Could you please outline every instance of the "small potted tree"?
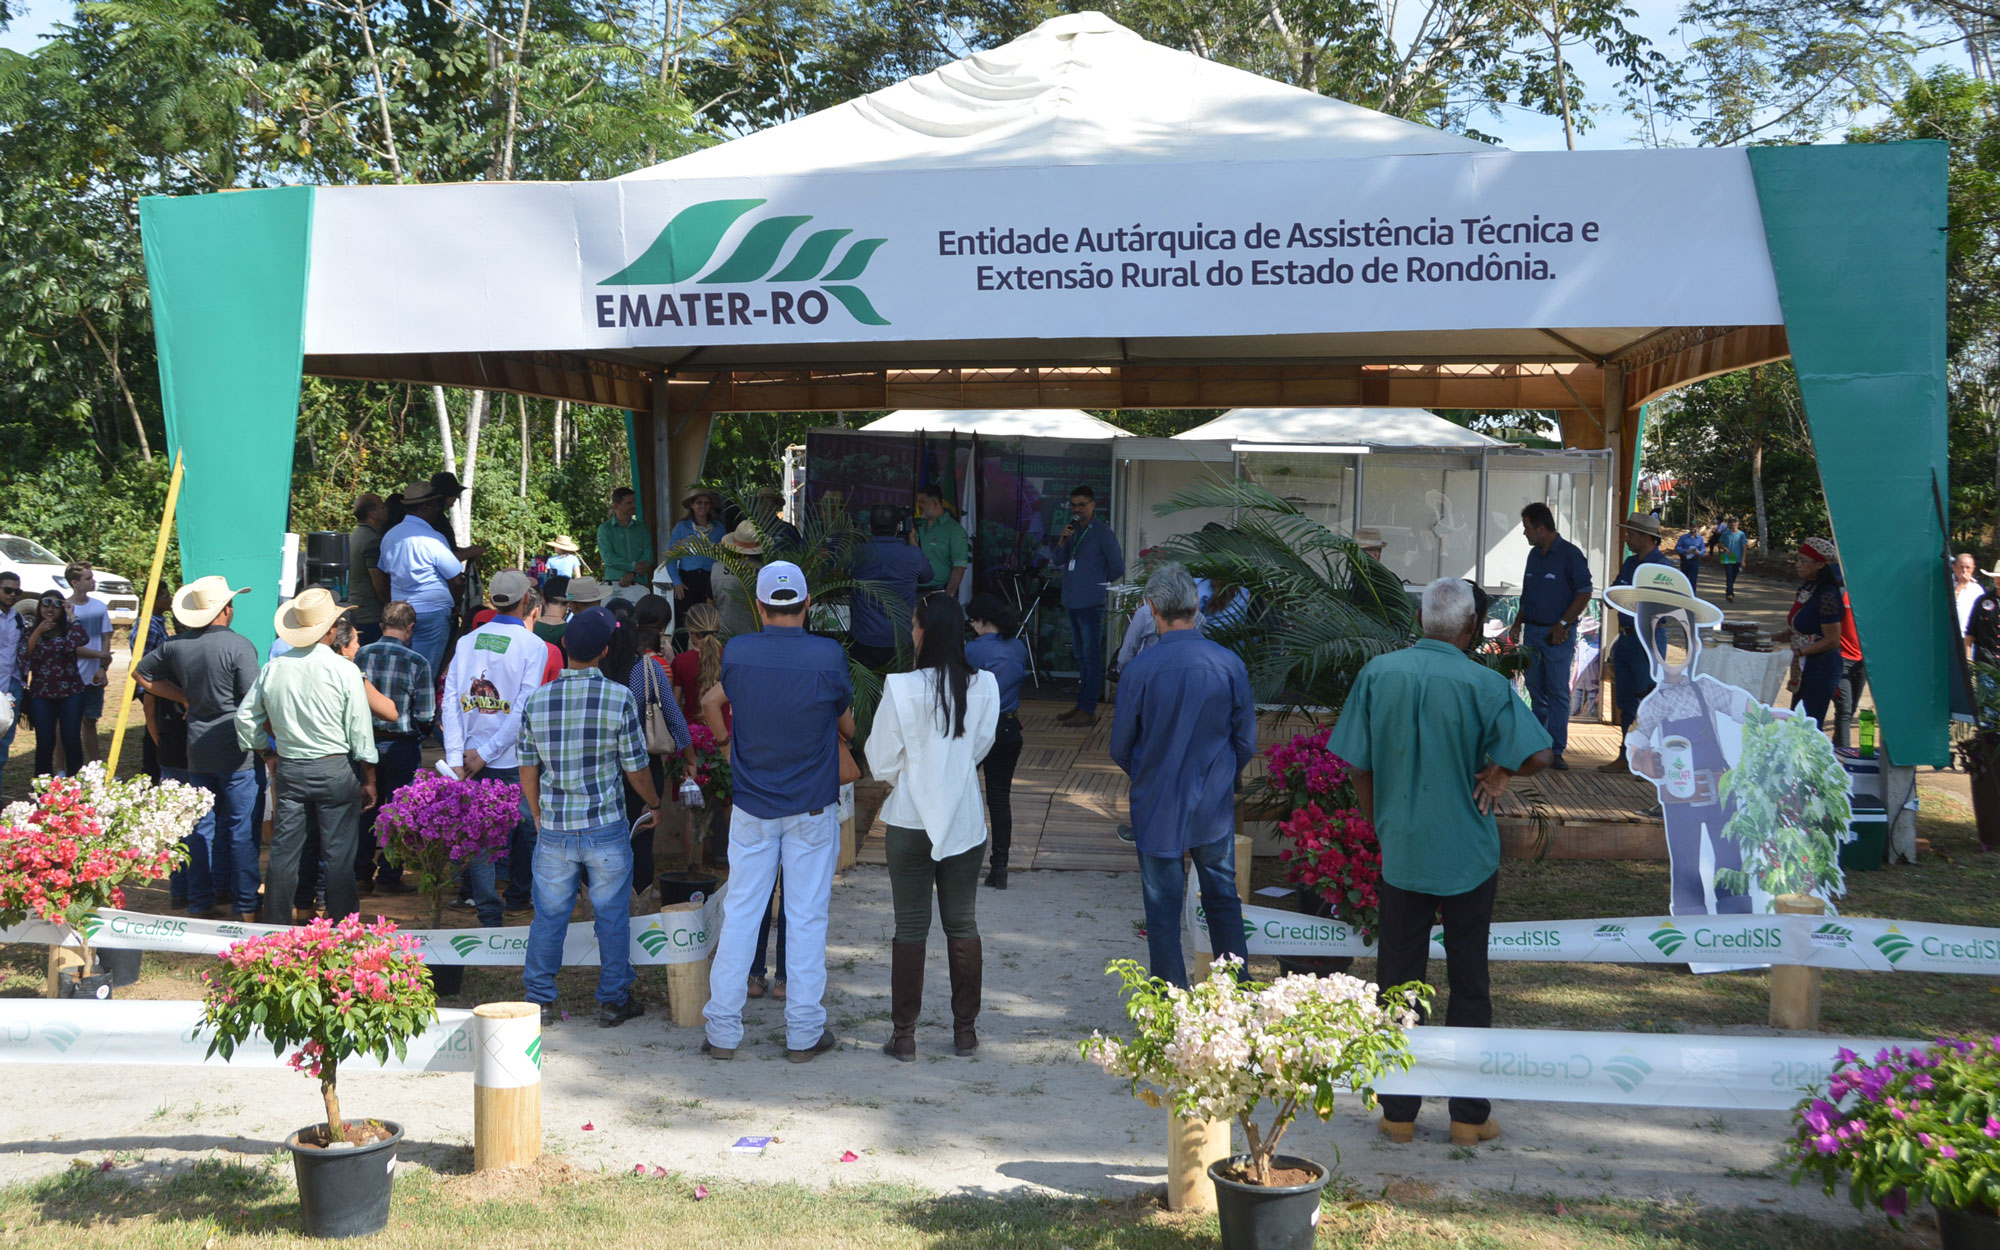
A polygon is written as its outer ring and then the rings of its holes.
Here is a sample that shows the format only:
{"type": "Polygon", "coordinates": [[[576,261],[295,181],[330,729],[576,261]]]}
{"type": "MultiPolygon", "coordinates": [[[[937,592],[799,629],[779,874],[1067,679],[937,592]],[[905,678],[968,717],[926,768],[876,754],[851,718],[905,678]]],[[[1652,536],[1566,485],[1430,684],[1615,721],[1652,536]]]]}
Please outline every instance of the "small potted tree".
{"type": "Polygon", "coordinates": [[[156,786],[142,777],[123,782],[106,782],[101,764],[91,764],[73,778],[46,776],[35,779],[33,800],[11,804],[0,815],[0,928],[19,924],[32,917],[67,927],[75,935],[82,964],[76,973],[59,974],[64,997],[109,998],[111,974],[96,972],[88,919],[101,908],[123,908],[125,885],[164,877],[187,856],[182,840],[213,804],[211,793],[172,780],[156,786]]]}
{"type": "MultiPolygon", "coordinates": [[[[493,780],[459,780],[424,770],[381,806],[376,822],[376,837],[392,863],[416,874],[418,892],[431,904],[431,929],[442,929],[447,893],[452,887],[458,865],[476,859],[494,860],[508,851],[511,834],[520,818],[521,791],[517,785],[493,780]]],[[[462,985],[463,965],[445,963],[432,969],[436,991],[447,996],[458,993],[462,985]]]]}
{"type": "Polygon", "coordinates": [[[1794,1107],[1793,1184],[1810,1175],[1831,1195],[1844,1177],[1854,1206],[1877,1205],[1893,1219],[1905,1216],[1913,1200],[1929,1200],[1935,1208],[1944,1250],[1983,1250],[2000,1244],[2000,1093],[2000,1038],[1940,1039],[1926,1051],[1883,1050],[1870,1061],[1847,1049],[1840,1050],[1825,1097],[1810,1095],[1794,1107]]]}
{"type": "Polygon", "coordinates": [[[1129,1078],[1135,1096],[1189,1119],[1237,1121],[1249,1150],[1211,1165],[1224,1250],[1311,1244],[1328,1168],[1302,1157],[1276,1153],[1288,1127],[1302,1111],[1328,1120],[1340,1090],[1354,1090],[1372,1108],[1374,1080],[1412,1064],[1405,1031],[1428,1004],[1431,988],[1415,981],[1379,993],[1376,985],[1342,974],[1323,977],[1288,975],[1268,984],[1240,980],[1235,959],[1218,960],[1209,979],[1186,990],[1148,976],[1135,960],[1113,960],[1106,973],[1122,978],[1133,1034],[1128,1040],[1094,1034],[1079,1045],[1082,1056],[1115,1075],[1129,1078]],[[1260,1125],[1257,1112],[1268,1105],[1269,1115],[1260,1125]]]}
{"type": "Polygon", "coordinates": [[[396,1150],[404,1135],[400,1124],[383,1120],[351,1121],[343,1117],[336,1084],[341,1061],[360,1056],[403,1058],[409,1040],[427,1029],[437,1016],[434,992],[416,940],[385,919],[370,925],[351,915],[337,922],[325,920],[237,942],[219,957],[219,966],[204,972],[204,1030],[212,1034],[207,1054],[230,1059],[243,1044],[268,1040],[275,1055],[295,1046],[289,1066],[319,1080],[326,1120],[296,1131],[283,1144],[292,1153],[306,1233],[321,1238],[371,1234],[386,1226],[396,1150]]]}
{"type": "Polygon", "coordinates": [[[1717,885],[1740,894],[1764,893],[1768,910],[1783,902],[1796,909],[1817,912],[1816,901],[1845,893],[1844,878],[1839,862],[1839,844],[1852,839],[1848,777],[1824,734],[1809,717],[1779,715],[1754,704],[1746,717],[1740,761],[1723,776],[1718,787],[1723,799],[1737,802],[1721,833],[1742,847],[1743,869],[1717,871],[1717,885]]]}
{"type": "MultiPolygon", "coordinates": [[[[1342,920],[1371,942],[1377,929],[1381,852],[1372,824],[1359,813],[1349,765],[1326,748],[1329,728],[1321,727],[1266,750],[1268,765],[1261,787],[1265,809],[1282,814],[1276,829],[1286,846],[1278,853],[1288,882],[1299,889],[1299,909],[1313,915],[1342,920]]],[[[1279,962],[1284,971],[1318,975],[1346,972],[1353,964],[1353,956],[1283,956],[1279,962]]]]}

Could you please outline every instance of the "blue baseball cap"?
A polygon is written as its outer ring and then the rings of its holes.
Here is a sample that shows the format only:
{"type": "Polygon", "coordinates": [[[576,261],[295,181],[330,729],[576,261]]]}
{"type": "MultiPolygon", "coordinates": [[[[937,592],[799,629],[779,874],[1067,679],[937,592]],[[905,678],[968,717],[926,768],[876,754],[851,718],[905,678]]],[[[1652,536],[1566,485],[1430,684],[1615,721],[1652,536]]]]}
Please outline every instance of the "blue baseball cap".
{"type": "Polygon", "coordinates": [[[790,607],[801,603],[808,597],[808,588],[803,572],[796,564],[786,561],[774,561],[763,566],[758,574],[756,592],[759,602],[776,607],[790,607]]]}
{"type": "Polygon", "coordinates": [[[617,619],[607,609],[595,607],[573,615],[569,620],[563,636],[564,654],[571,660],[587,661],[597,658],[605,652],[618,627],[617,619]]]}

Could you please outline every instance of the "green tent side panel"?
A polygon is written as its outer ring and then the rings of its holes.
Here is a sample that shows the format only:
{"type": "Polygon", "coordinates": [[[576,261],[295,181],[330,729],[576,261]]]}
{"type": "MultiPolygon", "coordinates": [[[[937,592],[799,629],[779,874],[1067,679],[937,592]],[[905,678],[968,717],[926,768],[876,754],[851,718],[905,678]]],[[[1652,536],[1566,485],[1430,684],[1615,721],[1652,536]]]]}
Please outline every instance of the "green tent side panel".
{"type": "Polygon", "coordinates": [[[1938,499],[1947,488],[1946,296],[1947,147],[1942,141],[1754,148],[1748,150],[1796,372],[1887,749],[1896,764],[1945,764],[1948,759],[1949,648],[1955,643],[1938,499]]]}
{"type": "Polygon", "coordinates": [[[185,469],[177,516],[184,581],[217,573],[252,592],[237,601],[236,629],[264,650],[272,640],[301,383],[314,188],[288,187],[179,198],[151,197],[140,202],[144,254],[151,294],[165,419],[170,447],[184,454],[185,469]]]}

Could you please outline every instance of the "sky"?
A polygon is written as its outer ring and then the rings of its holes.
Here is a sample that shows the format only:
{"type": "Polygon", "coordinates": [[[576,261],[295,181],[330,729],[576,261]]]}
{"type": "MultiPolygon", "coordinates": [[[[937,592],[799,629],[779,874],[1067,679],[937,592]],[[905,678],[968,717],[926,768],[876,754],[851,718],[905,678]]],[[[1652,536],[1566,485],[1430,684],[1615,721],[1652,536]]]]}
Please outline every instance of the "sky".
{"type": "MultiPolygon", "coordinates": [[[[1594,125],[1578,137],[1579,149],[1607,149],[1634,146],[1637,126],[1620,108],[1617,90],[1619,75],[1584,48],[1573,53],[1588,97],[1597,107],[1594,125]]],[[[1513,150],[1556,150],[1565,146],[1561,120],[1509,105],[1497,119],[1489,113],[1476,116],[1471,124],[1513,150]]],[[[31,52],[54,23],[72,12],[72,0],[13,0],[17,17],[9,29],[0,32],[0,48],[31,52]]],[[[1627,0],[1638,15],[1635,28],[1671,59],[1686,55],[1685,45],[1674,31],[1680,0],[1627,0]]],[[[1964,69],[1964,54],[1945,47],[1925,58],[1926,64],[1952,64],[1964,69]]]]}

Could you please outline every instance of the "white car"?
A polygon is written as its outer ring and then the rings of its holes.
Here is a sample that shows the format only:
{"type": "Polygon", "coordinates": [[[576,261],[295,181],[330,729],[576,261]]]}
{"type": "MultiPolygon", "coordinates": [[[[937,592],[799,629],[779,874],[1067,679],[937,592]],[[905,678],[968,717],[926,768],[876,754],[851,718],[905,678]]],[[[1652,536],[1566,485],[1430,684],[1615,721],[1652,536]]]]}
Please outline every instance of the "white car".
{"type": "MultiPolygon", "coordinates": [[[[29,538],[0,533],[0,572],[11,572],[20,576],[25,599],[31,599],[50,589],[56,589],[67,595],[71,588],[62,573],[68,562],[29,538]]],[[[97,568],[96,588],[90,597],[107,605],[113,626],[131,627],[137,618],[140,602],[129,580],[97,568]]]]}

